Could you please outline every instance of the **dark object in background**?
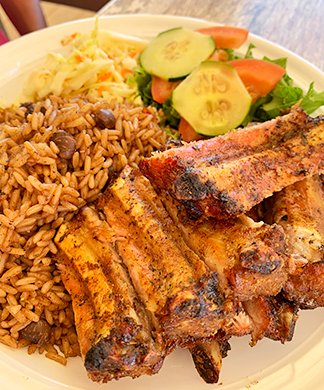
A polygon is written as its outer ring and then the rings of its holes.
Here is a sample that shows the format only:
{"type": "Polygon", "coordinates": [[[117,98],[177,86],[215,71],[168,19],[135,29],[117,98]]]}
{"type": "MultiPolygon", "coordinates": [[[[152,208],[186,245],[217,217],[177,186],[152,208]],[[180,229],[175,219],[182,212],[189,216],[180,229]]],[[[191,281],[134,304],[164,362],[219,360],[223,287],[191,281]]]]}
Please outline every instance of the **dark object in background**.
{"type": "Polygon", "coordinates": [[[48,2],[62,4],[74,7],[86,9],[91,10],[96,12],[101,8],[107,3],[110,1],[108,0],[58,0],[45,0],[48,2]]]}

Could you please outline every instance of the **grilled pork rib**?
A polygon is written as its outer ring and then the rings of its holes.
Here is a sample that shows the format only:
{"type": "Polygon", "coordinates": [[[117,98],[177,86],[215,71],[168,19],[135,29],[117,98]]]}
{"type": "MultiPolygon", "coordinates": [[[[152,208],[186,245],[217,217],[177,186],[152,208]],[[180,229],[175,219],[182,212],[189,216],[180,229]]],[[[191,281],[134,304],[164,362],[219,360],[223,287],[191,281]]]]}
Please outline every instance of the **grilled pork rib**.
{"type": "Polygon", "coordinates": [[[244,302],[243,305],[247,313],[252,320],[251,345],[255,345],[258,341],[264,337],[267,337],[273,340],[277,340],[283,343],[292,339],[296,322],[298,318],[297,314],[298,308],[294,302],[287,301],[280,293],[277,297],[267,296],[260,296],[244,302]]]}
{"type": "Polygon", "coordinates": [[[271,226],[261,223],[256,223],[251,219],[245,216],[235,219],[224,221],[218,221],[212,218],[196,223],[184,223],[179,219],[176,204],[168,194],[164,194],[161,198],[175,224],[180,228],[187,243],[198,255],[202,257],[209,268],[218,274],[220,287],[226,296],[243,301],[262,295],[277,295],[287,281],[287,270],[291,259],[287,254],[287,250],[283,231],[281,227],[275,224],[271,226]]]}
{"type": "Polygon", "coordinates": [[[104,382],[126,376],[136,377],[145,374],[154,374],[160,369],[166,351],[165,346],[155,334],[139,300],[118,255],[110,244],[113,238],[106,222],[100,220],[97,213],[89,208],[85,208],[72,222],[62,225],[56,237],[56,242],[60,250],[59,260],[63,282],[71,295],[81,353],[89,376],[92,380],[104,382]]]}
{"type": "Polygon", "coordinates": [[[143,161],[141,169],[153,184],[139,171],[127,167],[113,185],[90,207],[85,207],[74,220],[62,225],[56,237],[63,282],[71,295],[82,356],[90,378],[96,381],[104,381],[125,376],[135,377],[144,374],[152,374],[158,371],[166,355],[177,345],[190,348],[198,370],[209,383],[218,379],[224,349],[230,336],[252,333],[252,345],[264,336],[284,342],[291,339],[297,315],[297,308],[323,305],[324,277],[323,244],[323,199],[317,194],[322,183],[315,178],[302,181],[302,177],[324,172],[324,118],[311,119],[300,109],[285,116],[263,124],[232,132],[226,135],[164,152],[143,161]],[[243,213],[288,184],[294,184],[273,197],[273,211],[267,215],[270,225],[255,222],[243,213]],[[295,202],[305,209],[308,216],[315,212],[309,220],[288,201],[297,187],[302,196],[295,202]],[[183,206],[187,211],[190,218],[182,218],[183,206]],[[288,215],[288,222],[282,217],[283,211],[288,215]],[[296,236],[303,236],[296,246],[296,236]],[[282,289],[284,296],[277,295],[282,289]]]}
{"type": "Polygon", "coordinates": [[[188,341],[212,336],[223,325],[225,314],[229,316],[232,309],[232,302],[227,302],[219,288],[218,274],[210,271],[205,264],[186,244],[179,230],[173,223],[156,193],[148,180],[138,171],[125,170],[105,195],[97,203],[97,208],[102,211],[113,234],[118,235],[124,239],[116,241],[116,249],[122,258],[138,294],[144,304],[146,309],[157,322],[161,332],[168,338],[184,346],[188,341]]]}
{"type": "Polygon", "coordinates": [[[289,276],[288,280],[284,288],[284,292],[288,299],[292,300],[298,303],[301,308],[306,309],[313,309],[317,307],[324,307],[324,261],[319,261],[319,262],[308,264],[300,269],[294,274],[289,276]]]}
{"type": "Polygon", "coordinates": [[[287,187],[277,194],[268,200],[265,206],[267,211],[265,217],[270,223],[274,222],[280,224],[283,228],[285,232],[288,248],[294,260],[294,265],[284,290],[289,299],[298,303],[303,307],[313,308],[319,306],[324,306],[324,192],[321,178],[317,175],[311,177],[287,187]]]}
{"type": "Polygon", "coordinates": [[[219,378],[223,358],[227,356],[227,351],[230,349],[229,340],[231,336],[242,336],[246,334],[251,334],[251,341],[250,345],[254,346],[261,338],[266,337],[274,340],[278,340],[283,343],[292,339],[297,318],[297,305],[286,300],[280,294],[275,297],[257,297],[243,303],[245,310],[241,310],[231,321],[236,324],[234,327],[229,324],[225,324],[225,328],[218,332],[216,336],[211,342],[199,343],[190,349],[195,366],[199,374],[206,383],[217,383],[219,378]]]}
{"type": "Polygon", "coordinates": [[[230,349],[230,345],[228,342],[228,337],[222,335],[216,339],[210,342],[198,344],[190,349],[194,363],[196,369],[205,382],[210,384],[218,382],[221,369],[222,365],[222,359],[227,356],[227,353],[230,349]]]}
{"type": "Polygon", "coordinates": [[[194,142],[186,146],[156,154],[152,157],[143,160],[140,165],[143,172],[151,181],[155,187],[168,192],[184,206],[189,217],[194,220],[210,216],[220,219],[228,218],[245,213],[255,205],[288,185],[301,180],[307,175],[313,175],[324,170],[324,118],[311,119],[306,117],[304,113],[298,110],[281,118],[259,125],[237,130],[211,140],[194,142]],[[256,136],[255,141],[249,146],[252,136],[256,136]],[[245,145],[244,139],[248,140],[245,145]],[[242,149],[238,150],[239,145],[242,149]]]}

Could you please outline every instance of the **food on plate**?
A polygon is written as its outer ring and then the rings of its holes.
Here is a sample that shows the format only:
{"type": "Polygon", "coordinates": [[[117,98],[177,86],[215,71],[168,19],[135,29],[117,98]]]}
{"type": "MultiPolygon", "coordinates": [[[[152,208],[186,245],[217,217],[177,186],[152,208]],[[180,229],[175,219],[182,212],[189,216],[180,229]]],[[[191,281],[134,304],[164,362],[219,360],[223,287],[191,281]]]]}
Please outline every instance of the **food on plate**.
{"type": "Polygon", "coordinates": [[[218,288],[216,274],[209,270],[200,257],[186,245],[180,233],[164,208],[161,201],[146,178],[138,172],[126,168],[118,179],[95,204],[96,211],[88,208],[84,209],[79,217],[61,226],[55,239],[59,252],[57,257],[67,289],[71,294],[81,351],[88,374],[94,380],[103,381],[124,376],[135,377],[144,373],[153,373],[161,367],[163,355],[171,352],[176,345],[187,346],[197,339],[204,339],[215,334],[224,322],[225,315],[231,316],[232,304],[226,301],[218,288]],[[77,283],[70,279],[70,273],[74,273],[77,283]],[[88,302],[86,307],[81,302],[88,302]],[[141,334],[146,330],[145,337],[141,334]]]}
{"type": "MultiPolygon", "coordinates": [[[[96,316],[96,322],[103,318],[103,326],[111,327],[111,322],[123,324],[130,315],[129,308],[124,312],[118,310],[116,322],[114,309],[120,298],[128,307],[127,291],[114,290],[126,295],[122,298],[109,294],[110,298],[106,305],[101,288],[117,280],[112,269],[106,277],[103,270],[108,261],[116,259],[126,267],[132,292],[144,307],[147,318],[145,324],[150,323],[155,338],[162,341],[163,357],[172,351],[176,346],[190,347],[198,371],[209,382],[218,378],[221,361],[219,342],[234,335],[251,334],[253,346],[261,338],[266,337],[283,342],[291,340],[297,318],[298,301],[286,299],[281,292],[294,271],[294,260],[289,252],[282,227],[275,224],[270,226],[262,222],[255,222],[246,216],[222,222],[214,219],[197,222],[183,221],[176,202],[163,191],[156,192],[146,178],[137,170],[126,167],[116,181],[94,204],[92,209],[84,209],[79,217],[61,226],[55,240],[59,248],[58,262],[63,264],[62,276],[72,297],[75,312],[79,313],[80,284],[92,299],[86,299],[89,307],[81,307],[83,315],[75,320],[83,355],[84,363],[90,377],[95,380],[107,380],[127,375],[136,376],[141,374],[143,365],[152,363],[145,359],[145,355],[138,355],[135,347],[138,333],[133,331],[126,345],[117,343],[112,349],[110,336],[98,331],[98,325],[90,321],[86,327],[84,318],[94,318],[88,313],[106,311],[107,315],[96,316]],[[69,268],[76,274],[76,279],[82,281],[77,287],[69,282],[69,268]],[[126,347],[128,359],[137,362],[132,369],[125,367],[124,352],[126,347]],[[209,361],[209,370],[204,370],[205,361],[209,361]],[[92,336],[80,337],[87,330],[92,336]],[[92,353],[100,344],[100,353],[92,353]]],[[[154,360],[148,372],[153,373],[160,368],[163,360],[154,360]]]]}
{"type": "Polygon", "coordinates": [[[225,292],[225,296],[232,296],[242,301],[263,295],[277,295],[283,287],[287,279],[287,270],[291,259],[288,255],[283,231],[281,227],[276,225],[269,225],[256,223],[247,216],[223,222],[212,218],[199,223],[182,222],[182,217],[177,208],[177,202],[173,202],[168,195],[164,194],[164,204],[176,224],[181,230],[188,245],[203,258],[209,268],[217,273],[221,290],[225,292]]]}
{"type": "Polygon", "coordinates": [[[293,300],[287,300],[281,293],[276,296],[261,296],[249,299],[243,303],[244,308],[247,314],[251,319],[253,324],[251,334],[251,346],[255,345],[260,340],[264,337],[283,343],[291,341],[293,336],[296,322],[298,318],[298,303],[293,300]]]}
{"type": "Polygon", "coordinates": [[[244,55],[234,51],[247,39],[247,30],[218,26],[196,32],[180,28],[161,33],[152,43],[95,29],[92,34],[73,34],[65,39],[60,53],[50,54],[46,63],[32,74],[25,89],[28,99],[17,107],[0,108],[0,341],[15,348],[28,346],[28,353],[39,352],[64,365],[69,357],[81,354],[89,377],[96,382],[157,373],[167,355],[179,346],[190,350],[198,372],[209,384],[218,381],[222,359],[228,351],[230,337],[251,334],[251,346],[264,337],[283,342],[291,340],[299,308],[323,307],[323,180],[316,174],[323,173],[323,117],[312,119],[308,115],[324,103],[324,94],[315,92],[313,82],[305,94],[287,74],[285,59],[254,59],[251,44],[244,55]],[[271,121],[242,128],[252,120],[264,121],[276,117],[271,121]],[[226,135],[206,140],[206,136],[228,131],[226,135]],[[215,114],[215,106],[225,109],[225,115],[215,114]],[[293,208],[294,197],[305,212],[293,208]],[[156,53],[163,53],[163,62],[154,60],[156,53]],[[207,106],[207,110],[197,110],[198,103],[207,106]],[[209,80],[219,82],[211,90],[209,80]],[[275,190],[279,193],[265,201],[275,190]],[[184,142],[202,139],[189,145],[184,142]],[[301,108],[290,108],[297,102],[301,108]],[[282,219],[282,208],[288,216],[282,219]]]}
{"type": "Polygon", "coordinates": [[[242,336],[246,334],[251,334],[251,346],[264,337],[274,340],[278,340],[283,343],[291,340],[293,336],[295,325],[298,318],[298,308],[295,303],[287,301],[280,295],[272,297],[261,296],[244,302],[244,310],[232,319],[232,327],[228,327],[218,333],[213,341],[197,344],[190,349],[195,367],[200,375],[206,383],[217,383],[219,379],[222,365],[222,360],[227,356],[228,352],[231,348],[229,342],[231,336],[242,336]]]}
{"type": "Polygon", "coordinates": [[[140,63],[146,72],[167,80],[174,79],[186,76],[202,62],[212,54],[215,49],[215,45],[213,40],[210,36],[180,27],[165,31],[157,35],[147,46],[140,55],[140,63]]]}
{"type": "Polygon", "coordinates": [[[317,307],[324,307],[324,301],[324,266],[323,259],[322,261],[307,264],[290,276],[284,288],[285,295],[290,299],[298,302],[301,308],[311,309],[317,307]]]}
{"type": "Polygon", "coordinates": [[[181,139],[185,142],[189,142],[203,139],[206,138],[202,135],[197,133],[189,123],[183,118],[181,118],[179,124],[178,129],[181,139]]]}
{"type": "Polygon", "coordinates": [[[142,155],[149,156],[155,148],[165,148],[166,134],[158,125],[159,119],[155,110],[131,104],[109,104],[104,100],[77,97],[65,98],[50,96],[43,100],[0,110],[0,255],[1,259],[0,296],[0,341],[15,348],[28,345],[28,352],[39,350],[66,365],[66,357],[80,354],[75,329],[70,297],[65,289],[53,256],[57,251],[53,238],[58,227],[72,218],[78,209],[96,198],[109,182],[126,164],[136,167],[142,155]],[[32,325],[44,320],[51,328],[44,337],[43,329],[37,329],[32,325]],[[106,128],[112,120],[116,121],[113,129],[106,128]],[[56,353],[55,345],[60,348],[64,355],[56,353]]]}
{"type": "Polygon", "coordinates": [[[98,98],[103,97],[109,102],[114,101],[122,102],[127,98],[135,98],[136,90],[134,86],[130,85],[127,81],[137,64],[137,60],[140,53],[146,45],[146,41],[136,38],[128,37],[100,29],[99,31],[97,26],[91,34],[83,34],[77,33],[73,34],[62,41],[64,49],[61,53],[49,53],[44,64],[31,73],[25,85],[21,99],[25,101],[36,101],[44,98],[50,94],[66,97],[73,95],[77,96],[81,94],[98,98]]]}
{"type": "Polygon", "coordinates": [[[146,315],[144,306],[137,296],[128,274],[121,262],[120,256],[115,248],[114,241],[125,239],[118,231],[119,237],[111,230],[107,222],[102,219],[95,210],[88,207],[82,210],[78,216],[70,222],[61,226],[55,240],[61,251],[58,256],[63,281],[71,296],[81,353],[84,359],[86,368],[90,378],[96,381],[106,381],[126,376],[136,377],[145,374],[153,374],[158,371],[161,366],[166,350],[165,342],[154,335],[154,325],[146,315]]]}
{"type": "Polygon", "coordinates": [[[227,356],[228,349],[230,351],[230,346],[227,340],[226,336],[222,336],[210,342],[198,344],[191,348],[191,352],[193,360],[195,367],[199,374],[204,380],[207,383],[217,383],[219,379],[222,365],[222,359],[227,356]]]}
{"type": "Polygon", "coordinates": [[[240,125],[248,113],[251,102],[251,97],[238,76],[236,71],[230,66],[224,63],[212,61],[205,61],[198,66],[190,75],[173,90],[172,95],[172,102],[173,106],[181,116],[194,128],[197,133],[212,136],[223,134],[235,128],[240,125]]]}
{"type": "Polygon", "coordinates": [[[182,147],[157,154],[140,162],[141,169],[156,187],[167,191],[185,207],[190,218],[197,219],[208,216],[219,218],[228,218],[243,214],[267,197],[289,185],[301,180],[307,175],[319,174],[324,168],[324,123],[323,118],[314,119],[310,117],[306,118],[306,125],[301,127],[306,117],[301,113],[289,114],[285,117],[280,117],[272,122],[245,129],[240,129],[227,135],[205,141],[198,141],[182,147]],[[233,143],[240,143],[241,138],[246,140],[249,135],[255,133],[260,135],[260,140],[256,139],[254,147],[249,145],[245,148],[238,149],[232,148],[233,143]],[[268,142],[265,136],[270,130],[277,134],[280,127],[281,134],[268,142]],[[219,154],[218,146],[228,154],[219,154]],[[288,121],[296,115],[296,122],[288,121]]]}
{"type": "Polygon", "coordinates": [[[214,26],[212,27],[202,28],[195,30],[201,33],[212,37],[215,43],[216,48],[221,49],[235,49],[239,48],[244,44],[247,39],[249,33],[247,29],[231,26],[214,26]]]}
{"type": "Polygon", "coordinates": [[[286,72],[283,67],[275,63],[258,59],[250,58],[232,60],[230,63],[236,70],[240,79],[241,79],[252,98],[254,103],[259,99],[267,95],[272,91],[282,78],[286,72]]]}
{"type": "Polygon", "coordinates": [[[308,308],[313,308],[324,305],[324,247],[323,243],[324,231],[324,204],[323,200],[324,194],[322,186],[322,180],[320,176],[314,175],[285,188],[271,198],[266,206],[267,212],[266,217],[268,222],[280,224],[284,228],[287,243],[294,260],[294,271],[284,287],[284,293],[291,300],[297,302],[301,307],[308,308]]]}
{"type": "Polygon", "coordinates": [[[164,103],[167,99],[171,97],[173,90],[179,85],[180,81],[169,81],[153,75],[152,80],[152,96],[155,101],[161,104],[164,103]]]}
{"type": "Polygon", "coordinates": [[[223,323],[226,310],[226,304],[221,293],[218,289],[218,280],[216,276],[192,250],[185,243],[179,231],[170,218],[148,180],[142,175],[125,168],[121,175],[107,192],[107,197],[101,197],[98,201],[98,207],[104,215],[109,227],[114,234],[124,238],[116,241],[116,247],[121,258],[128,271],[140,298],[149,314],[158,321],[161,332],[169,342],[175,341],[180,345],[185,345],[193,338],[202,338],[214,334],[223,323]]]}
{"type": "MultiPolygon", "coordinates": [[[[181,67],[186,69],[193,61],[188,62],[186,58],[190,48],[183,49],[179,42],[185,43],[185,39],[172,40],[175,35],[183,35],[184,30],[180,28],[166,31],[160,34],[150,43],[141,56],[146,60],[141,62],[141,66],[135,69],[136,73],[134,78],[141,98],[144,104],[153,106],[161,110],[163,122],[179,130],[178,136],[182,137],[181,127],[183,118],[190,126],[190,130],[185,133],[184,141],[189,142],[197,139],[197,133],[207,136],[214,136],[220,133],[220,123],[224,121],[220,107],[231,108],[232,116],[236,108],[241,114],[234,114],[235,122],[222,127],[222,133],[231,130],[235,127],[245,126],[252,121],[263,122],[283,114],[297,102],[309,115],[324,104],[324,92],[317,93],[314,88],[314,83],[311,83],[306,93],[300,88],[295,85],[293,80],[286,72],[287,58],[271,59],[267,57],[259,58],[254,58],[253,53],[254,45],[250,44],[243,55],[241,47],[247,39],[248,33],[246,29],[224,26],[215,26],[196,30],[214,39],[215,49],[209,57],[205,59],[195,55],[193,57],[196,63],[191,70],[174,75],[170,74],[174,64],[181,67]],[[211,94],[212,88],[199,89],[199,100],[204,109],[198,112],[191,100],[196,100],[198,94],[192,92],[196,89],[192,88],[183,100],[177,99],[177,91],[183,91],[188,92],[188,85],[192,84],[191,79],[203,65],[206,60],[214,63],[216,68],[226,64],[234,68],[231,73],[243,82],[245,89],[237,83],[231,85],[234,94],[229,95],[227,90],[218,90],[216,94],[211,94]],[[168,56],[172,45],[172,55],[177,57],[175,63],[167,64],[160,59],[166,57],[164,52],[157,61],[155,54],[161,52],[168,43],[168,56]],[[207,117],[209,123],[208,132],[204,124],[207,117]],[[211,112],[219,114],[216,118],[211,116],[211,112]],[[251,95],[249,103],[245,95],[251,95]],[[240,111],[241,103],[246,110],[240,111]],[[153,49],[153,55],[147,55],[153,49]],[[225,99],[227,104],[222,104],[225,99]],[[239,47],[240,52],[235,51],[239,47]]],[[[213,74],[213,78],[219,80],[219,76],[213,74]]],[[[204,78],[207,84],[208,75],[204,78]]],[[[209,86],[215,84],[208,82],[209,86]]],[[[202,73],[207,74],[207,69],[202,73]]]]}

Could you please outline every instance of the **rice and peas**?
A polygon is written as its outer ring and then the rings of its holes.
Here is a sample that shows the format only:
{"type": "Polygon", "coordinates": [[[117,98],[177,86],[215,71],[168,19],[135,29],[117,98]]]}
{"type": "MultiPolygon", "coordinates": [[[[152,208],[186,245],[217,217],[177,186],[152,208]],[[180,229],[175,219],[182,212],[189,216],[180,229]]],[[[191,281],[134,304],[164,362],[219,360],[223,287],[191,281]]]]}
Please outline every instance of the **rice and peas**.
{"type": "Polygon", "coordinates": [[[136,58],[144,43],[110,41],[108,33],[100,43],[97,30],[89,37],[76,34],[66,39],[65,43],[74,44],[67,56],[51,55],[44,67],[31,77],[38,82],[29,82],[25,95],[32,103],[0,109],[0,342],[14,348],[27,347],[30,354],[36,351],[62,364],[66,364],[68,357],[80,355],[70,297],[63,285],[55,258],[57,249],[53,241],[57,228],[64,222],[70,220],[81,207],[95,199],[112,177],[126,165],[136,166],[142,157],[150,155],[153,150],[163,149],[167,138],[165,131],[159,126],[159,117],[155,110],[137,105],[135,89],[126,82],[136,63],[136,58]]]}

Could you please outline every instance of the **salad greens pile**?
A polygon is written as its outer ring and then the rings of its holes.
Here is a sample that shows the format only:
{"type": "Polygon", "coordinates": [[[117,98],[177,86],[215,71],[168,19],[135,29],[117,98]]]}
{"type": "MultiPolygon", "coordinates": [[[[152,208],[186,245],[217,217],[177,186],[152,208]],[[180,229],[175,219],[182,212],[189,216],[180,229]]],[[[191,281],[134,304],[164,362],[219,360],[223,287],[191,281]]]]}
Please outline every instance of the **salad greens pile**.
{"type": "MultiPolygon", "coordinates": [[[[324,105],[324,91],[318,93],[314,88],[314,82],[310,83],[308,90],[306,92],[295,84],[293,79],[286,73],[272,91],[266,96],[259,98],[256,102],[251,105],[249,112],[241,126],[246,126],[250,121],[263,122],[276,117],[284,113],[297,103],[302,108],[310,115],[320,107],[324,105]]],[[[145,71],[140,65],[135,70],[135,75],[133,79],[137,86],[139,94],[145,106],[152,106],[163,111],[164,115],[163,124],[176,128],[179,124],[180,116],[172,106],[170,97],[162,105],[153,100],[151,91],[152,83],[152,76],[145,71]]],[[[245,54],[241,55],[237,53],[232,49],[224,49],[227,53],[229,61],[244,58],[254,58],[253,51],[254,45],[250,44],[245,54]]],[[[287,62],[287,58],[271,59],[263,56],[263,60],[275,63],[286,69],[287,62]]]]}
{"type": "Polygon", "coordinates": [[[162,105],[153,100],[152,93],[151,94],[152,86],[152,76],[145,71],[142,66],[138,66],[135,70],[135,74],[132,79],[137,85],[138,92],[143,102],[144,106],[151,106],[157,109],[157,110],[161,109],[164,115],[162,119],[162,125],[167,125],[173,128],[177,128],[180,120],[180,116],[177,112],[172,105],[171,98],[167,99],[162,105]]]}

